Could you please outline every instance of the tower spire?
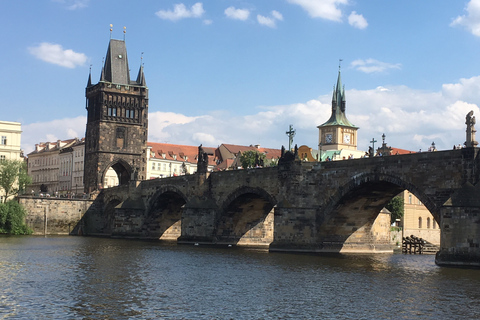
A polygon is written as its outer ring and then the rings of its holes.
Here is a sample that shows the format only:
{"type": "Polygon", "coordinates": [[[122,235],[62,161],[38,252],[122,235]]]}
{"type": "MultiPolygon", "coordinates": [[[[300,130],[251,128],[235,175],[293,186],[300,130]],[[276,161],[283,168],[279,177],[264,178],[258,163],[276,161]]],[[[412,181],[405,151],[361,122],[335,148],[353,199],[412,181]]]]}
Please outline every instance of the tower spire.
{"type": "Polygon", "coordinates": [[[87,83],[87,87],[90,87],[92,85],[91,80],[91,70],[92,66],[90,63],[89,74],[87,83]]]}

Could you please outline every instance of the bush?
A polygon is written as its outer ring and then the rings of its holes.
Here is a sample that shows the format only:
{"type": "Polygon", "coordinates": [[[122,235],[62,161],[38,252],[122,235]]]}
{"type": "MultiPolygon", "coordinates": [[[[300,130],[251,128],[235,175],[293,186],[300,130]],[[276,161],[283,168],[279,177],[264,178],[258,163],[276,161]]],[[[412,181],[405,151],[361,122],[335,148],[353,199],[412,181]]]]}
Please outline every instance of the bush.
{"type": "Polygon", "coordinates": [[[25,223],[25,219],[26,213],[25,209],[15,200],[12,200],[5,203],[0,203],[0,233],[16,235],[23,234],[31,234],[32,230],[27,227],[25,223]]]}

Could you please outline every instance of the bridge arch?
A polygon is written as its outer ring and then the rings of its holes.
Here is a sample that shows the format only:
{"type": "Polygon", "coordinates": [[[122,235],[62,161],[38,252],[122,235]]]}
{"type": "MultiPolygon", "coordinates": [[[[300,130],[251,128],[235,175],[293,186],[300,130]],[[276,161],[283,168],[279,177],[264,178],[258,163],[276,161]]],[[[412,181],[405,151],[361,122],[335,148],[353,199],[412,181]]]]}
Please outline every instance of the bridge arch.
{"type": "Polygon", "coordinates": [[[175,241],[181,236],[181,221],[183,212],[183,208],[187,201],[187,197],[175,186],[167,185],[159,188],[151,198],[147,205],[146,216],[142,228],[145,238],[165,240],[168,241],[175,241]]]}
{"type": "Polygon", "coordinates": [[[220,207],[220,211],[217,216],[215,226],[215,238],[218,244],[229,244],[242,246],[261,247],[268,247],[273,240],[273,234],[274,218],[273,211],[277,201],[273,196],[261,188],[255,188],[243,186],[230,193],[220,207]]]}
{"type": "Polygon", "coordinates": [[[132,170],[131,166],[123,159],[115,159],[112,161],[107,165],[105,167],[101,175],[102,179],[101,184],[104,188],[107,177],[110,168],[113,169],[117,176],[119,185],[123,185],[128,184],[129,180],[130,181],[132,170]]]}
{"type": "MultiPolygon", "coordinates": [[[[322,214],[317,216],[317,240],[320,244],[332,246],[332,251],[355,251],[360,247],[364,248],[381,247],[389,248],[390,240],[388,234],[379,233],[374,224],[375,220],[391,199],[404,190],[408,190],[416,196],[427,208],[439,223],[439,207],[423,190],[401,177],[389,174],[377,173],[363,173],[353,177],[333,194],[326,203],[322,214]]],[[[391,220],[384,219],[381,223],[388,228],[391,220]]]]}

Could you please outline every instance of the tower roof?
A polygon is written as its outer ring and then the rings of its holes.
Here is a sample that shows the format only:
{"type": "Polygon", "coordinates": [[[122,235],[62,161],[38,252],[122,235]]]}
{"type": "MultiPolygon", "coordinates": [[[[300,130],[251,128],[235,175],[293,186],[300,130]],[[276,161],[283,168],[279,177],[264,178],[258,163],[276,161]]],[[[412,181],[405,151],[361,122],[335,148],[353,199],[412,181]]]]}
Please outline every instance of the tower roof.
{"type": "Polygon", "coordinates": [[[120,40],[110,39],[110,41],[106,56],[104,68],[104,81],[111,82],[117,84],[121,84],[130,85],[130,79],[128,63],[126,47],[125,41],[120,40]]]}
{"type": "Polygon", "coordinates": [[[332,99],[332,112],[331,116],[328,121],[320,125],[319,127],[330,126],[336,126],[340,125],[354,128],[358,128],[350,122],[347,118],[345,112],[346,108],[345,89],[342,85],[341,78],[341,74],[340,69],[338,73],[337,83],[334,87],[332,99]]]}

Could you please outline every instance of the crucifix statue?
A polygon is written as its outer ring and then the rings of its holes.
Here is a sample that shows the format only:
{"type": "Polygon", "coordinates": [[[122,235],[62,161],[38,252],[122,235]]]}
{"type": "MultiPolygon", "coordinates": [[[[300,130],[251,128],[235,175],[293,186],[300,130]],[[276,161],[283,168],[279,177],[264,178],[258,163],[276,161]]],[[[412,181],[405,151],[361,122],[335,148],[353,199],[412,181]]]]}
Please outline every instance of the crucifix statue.
{"type": "Polygon", "coordinates": [[[293,125],[290,125],[289,127],[289,131],[286,132],[286,133],[289,137],[289,149],[287,150],[291,151],[291,147],[293,143],[293,137],[294,137],[296,132],[293,128],[293,125]]]}
{"type": "Polygon", "coordinates": [[[369,156],[372,157],[374,156],[375,151],[374,146],[376,141],[377,142],[377,140],[375,140],[373,137],[371,141],[370,141],[372,144],[371,150],[369,147],[369,156]]]}

